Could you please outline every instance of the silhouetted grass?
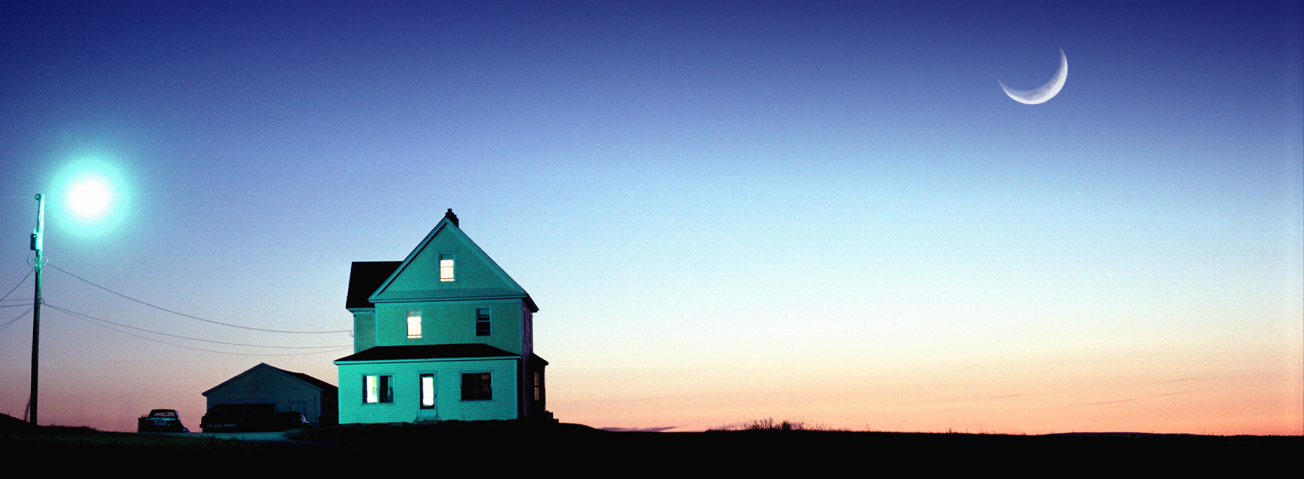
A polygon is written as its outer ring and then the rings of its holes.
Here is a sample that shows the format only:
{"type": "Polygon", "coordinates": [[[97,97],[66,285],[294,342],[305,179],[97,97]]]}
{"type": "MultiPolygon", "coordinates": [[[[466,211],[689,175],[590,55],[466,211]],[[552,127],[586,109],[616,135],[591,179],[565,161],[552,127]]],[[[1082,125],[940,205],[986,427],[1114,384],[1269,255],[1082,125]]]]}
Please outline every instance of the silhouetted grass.
{"type": "Polygon", "coordinates": [[[801,421],[790,421],[786,420],[777,422],[771,418],[766,418],[740,424],[728,425],[717,428],[708,429],[711,431],[842,431],[844,430],[830,428],[821,424],[812,424],[801,421]]]}
{"type": "Polygon", "coordinates": [[[116,469],[150,471],[154,475],[184,471],[238,471],[246,475],[265,475],[269,471],[346,475],[395,458],[456,458],[440,462],[440,475],[483,472],[486,467],[501,475],[555,471],[583,475],[647,474],[668,476],[690,470],[696,473],[769,474],[863,471],[867,464],[909,472],[970,472],[977,470],[1061,471],[1067,465],[1100,473],[1166,474],[1208,471],[1210,466],[1230,466],[1247,475],[1301,469],[1297,457],[1304,440],[1300,436],[1084,435],[1031,436],[992,434],[863,432],[837,431],[799,421],[764,419],[706,432],[610,432],[575,424],[534,423],[521,421],[445,422],[430,424],[351,425],[296,432],[289,436],[299,442],[259,442],[170,434],[109,433],[88,428],[0,426],[0,457],[41,464],[43,473],[82,468],[98,472],[116,469]]]}

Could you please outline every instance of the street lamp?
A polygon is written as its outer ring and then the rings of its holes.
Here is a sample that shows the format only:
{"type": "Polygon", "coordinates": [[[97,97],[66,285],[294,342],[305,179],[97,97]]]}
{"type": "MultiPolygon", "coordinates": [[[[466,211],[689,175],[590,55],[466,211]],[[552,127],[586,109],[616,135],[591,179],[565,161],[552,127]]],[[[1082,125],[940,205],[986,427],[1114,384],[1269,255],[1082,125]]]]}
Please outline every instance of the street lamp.
{"type": "Polygon", "coordinates": [[[31,424],[38,425],[38,378],[40,306],[42,302],[41,292],[43,260],[43,235],[45,200],[44,195],[38,193],[34,196],[38,203],[37,216],[37,225],[31,236],[31,249],[36,252],[35,271],[35,289],[33,311],[33,333],[31,353],[32,355],[30,381],[29,417],[31,424]]]}
{"type": "MultiPolygon", "coordinates": [[[[42,273],[44,262],[43,247],[46,195],[37,193],[34,197],[38,203],[37,212],[37,224],[31,235],[31,250],[36,252],[34,271],[35,275],[35,290],[33,308],[33,332],[31,353],[32,357],[31,361],[29,419],[31,424],[38,425],[38,397],[40,308],[42,301],[42,273]]],[[[113,198],[108,185],[98,174],[82,171],[74,181],[66,198],[75,214],[84,218],[97,217],[107,209],[113,198]]],[[[93,163],[83,162],[79,167],[93,163]]]]}

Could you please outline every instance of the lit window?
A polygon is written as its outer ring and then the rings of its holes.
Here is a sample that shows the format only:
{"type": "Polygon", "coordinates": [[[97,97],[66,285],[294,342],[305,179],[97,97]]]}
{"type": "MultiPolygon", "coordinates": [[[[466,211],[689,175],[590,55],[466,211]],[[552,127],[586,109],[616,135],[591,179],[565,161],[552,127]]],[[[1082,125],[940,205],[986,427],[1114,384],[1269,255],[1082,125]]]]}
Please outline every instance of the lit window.
{"type": "Polygon", "coordinates": [[[454,254],[450,253],[440,253],[440,282],[450,282],[454,281],[454,254]]]}
{"type": "Polygon", "coordinates": [[[533,372],[533,398],[536,402],[542,400],[543,394],[542,373],[538,372],[533,372]]]}
{"type": "Polygon", "coordinates": [[[462,401],[492,400],[491,373],[464,373],[462,376],[462,401]]]}
{"type": "Polygon", "coordinates": [[[407,338],[412,339],[421,338],[421,310],[409,310],[407,313],[407,338]]]}
{"type": "Polygon", "coordinates": [[[434,378],[433,374],[422,374],[420,377],[420,389],[421,393],[420,400],[420,407],[424,409],[430,409],[435,407],[435,401],[434,378]]]}
{"type": "Polygon", "coordinates": [[[364,403],[368,404],[385,403],[393,403],[391,380],[393,376],[381,376],[369,375],[364,377],[364,403]]]}
{"type": "Polygon", "coordinates": [[[476,308],[476,336],[489,336],[491,331],[490,326],[490,308],[476,308]]]}

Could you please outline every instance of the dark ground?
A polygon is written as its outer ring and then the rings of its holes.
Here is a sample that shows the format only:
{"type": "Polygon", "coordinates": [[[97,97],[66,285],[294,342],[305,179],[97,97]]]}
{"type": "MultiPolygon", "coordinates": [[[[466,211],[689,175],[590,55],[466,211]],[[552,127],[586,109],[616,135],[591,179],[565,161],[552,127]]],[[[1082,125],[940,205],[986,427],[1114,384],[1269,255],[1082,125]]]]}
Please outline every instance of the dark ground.
{"type": "Polygon", "coordinates": [[[713,473],[807,474],[814,472],[903,475],[989,471],[1001,474],[1069,475],[1090,474],[1256,473],[1298,475],[1304,456],[1304,436],[1221,436],[1102,434],[1032,436],[819,431],[717,431],[693,433],[609,432],[573,424],[536,424],[512,421],[479,423],[449,422],[426,425],[347,426],[304,431],[290,436],[298,442],[254,442],[188,436],[100,432],[88,428],[33,427],[9,417],[0,417],[0,454],[11,465],[33,461],[47,465],[42,470],[138,470],[161,475],[224,471],[261,472],[284,471],[339,473],[380,469],[389,472],[423,471],[497,476],[511,472],[562,472],[586,475],[655,475],[713,473]]]}

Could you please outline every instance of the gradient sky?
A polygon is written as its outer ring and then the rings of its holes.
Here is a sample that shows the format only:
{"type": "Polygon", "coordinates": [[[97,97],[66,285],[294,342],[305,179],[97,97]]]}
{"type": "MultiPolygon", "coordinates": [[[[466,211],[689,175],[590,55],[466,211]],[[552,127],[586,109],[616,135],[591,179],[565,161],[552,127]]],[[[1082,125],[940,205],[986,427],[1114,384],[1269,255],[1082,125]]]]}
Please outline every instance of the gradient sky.
{"type": "MultiPolygon", "coordinates": [[[[35,193],[48,193],[46,255],[50,265],[139,300],[202,318],[270,330],[351,330],[344,302],[351,261],[401,261],[452,207],[466,233],[536,299],[535,345],[549,366],[549,408],[559,419],[598,427],[704,429],[770,417],[851,429],[1023,433],[1121,431],[1214,434],[1304,434],[1304,15],[1298,2],[1154,3],[1001,3],[527,2],[523,3],[165,2],[19,2],[0,11],[0,219],[0,293],[17,288],[1,305],[0,349],[0,412],[22,418],[29,390],[32,285],[28,236],[35,225],[35,193]],[[62,200],[70,172],[105,166],[117,171],[115,206],[99,222],[85,224],[62,200]],[[1033,90],[1053,75],[1062,48],[1071,67],[1064,90],[1044,105],[1016,104],[998,85],[1033,90]]],[[[209,324],[142,306],[47,267],[42,321],[40,422],[128,431],[150,408],[174,408],[197,431],[206,390],[261,362],[337,383],[333,360],[351,353],[349,333],[298,335],[253,332],[209,324]],[[165,344],[116,332],[53,307],[169,334],[244,344],[343,347],[332,350],[274,349],[207,343],[127,330],[165,344]]]]}

